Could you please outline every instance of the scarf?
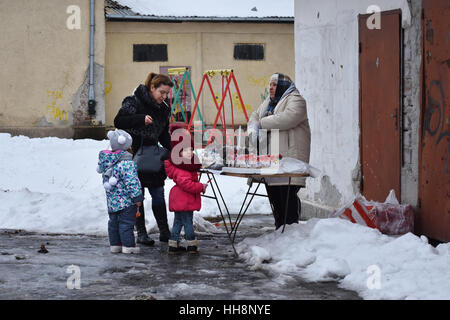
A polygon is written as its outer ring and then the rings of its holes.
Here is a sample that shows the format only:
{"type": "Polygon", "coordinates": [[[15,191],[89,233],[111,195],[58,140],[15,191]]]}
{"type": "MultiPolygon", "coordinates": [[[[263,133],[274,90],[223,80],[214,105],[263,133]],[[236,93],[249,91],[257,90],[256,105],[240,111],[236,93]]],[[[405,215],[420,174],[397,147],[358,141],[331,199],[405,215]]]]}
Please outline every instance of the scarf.
{"type": "Polygon", "coordinates": [[[272,115],[276,106],[281,99],[288,94],[295,90],[295,84],[287,77],[283,74],[281,73],[277,73],[278,75],[277,86],[274,99],[270,98],[270,100],[267,108],[263,115],[263,117],[270,115],[272,115]]]}

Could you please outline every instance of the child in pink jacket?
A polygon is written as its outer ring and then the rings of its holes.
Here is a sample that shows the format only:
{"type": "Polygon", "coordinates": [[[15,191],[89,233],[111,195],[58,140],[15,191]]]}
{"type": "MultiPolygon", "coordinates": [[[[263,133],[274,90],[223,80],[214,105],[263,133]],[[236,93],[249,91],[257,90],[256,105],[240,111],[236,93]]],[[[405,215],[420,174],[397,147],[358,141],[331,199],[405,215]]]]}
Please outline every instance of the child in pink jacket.
{"type": "Polygon", "coordinates": [[[171,127],[172,145],[172,150],[170,159],[165,161],[165,168],[167,176],[175,181],[175,185],[171,190],[169,196],[169,211],[175,212],[174,221],[169,242],[169,254],[185,251],[185,247],[179,247],[181,230],[184,226],[185,236],[187,243],[187,251],[190,253],[198,253],[198,242],[196,239],[193,226],[193,211],[201,209],[201,193],[205,192],[207,185],[199,182],[198,177],[198,171],[201,167],[200,161],[193,151],[193,141],[189,132],[183,128],[171,127]]]}

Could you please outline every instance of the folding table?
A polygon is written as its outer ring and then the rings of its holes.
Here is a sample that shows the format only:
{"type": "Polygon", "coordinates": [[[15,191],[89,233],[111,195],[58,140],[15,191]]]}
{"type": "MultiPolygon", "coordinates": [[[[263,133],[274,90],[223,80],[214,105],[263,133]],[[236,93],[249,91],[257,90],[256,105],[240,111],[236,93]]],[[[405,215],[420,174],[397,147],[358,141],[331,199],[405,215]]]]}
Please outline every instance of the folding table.
{"type": "MultiPolygon", "coordinates": [[[[274,174],[266,173],[261,174],[251,173],[238,173],[224,172],[215,170],[201,169],[199,180],[201,181],[202,174],[205,174],[210,184],[213,196],[207,195],[201,195],[204,197],[214,199],[216,202],[228,236],[233,248],[235,254],[237,254],[234,244],[235,239],[238,228],[254,197],[255,196],[269,197],[266,195],[256,193],[262,183],[267,186],[267,178],[284,177],[288,177],[288,191],[286,195],[285,217],[282,232],[284,232],[286,221],[288,205],[287,204],[291,183],[291,179],[294,177],[309,177],[309,173],[272,173],[274,174]],[[251,180],[238,214],[233,222],[225,200],[215,177],[215,175],[220,175],[246,178],[251,180]],[[257,185],[253,192],[251,189],[254,183],[257,185]],[[230,226],[230,230],[227,225],[227,219],[230,226]],[[225,217],[222,206],[226,214],[227,218],[225,217]]],[[[273,211],[272,203],[271,206],[273,211]]]]}

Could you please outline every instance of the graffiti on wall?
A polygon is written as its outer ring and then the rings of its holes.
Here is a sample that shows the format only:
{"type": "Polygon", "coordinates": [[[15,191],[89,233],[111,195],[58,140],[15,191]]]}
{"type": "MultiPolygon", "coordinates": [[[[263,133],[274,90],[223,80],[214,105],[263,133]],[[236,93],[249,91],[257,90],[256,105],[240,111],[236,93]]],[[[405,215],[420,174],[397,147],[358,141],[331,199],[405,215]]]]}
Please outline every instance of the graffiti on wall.
{"type": "Polygon", "coordinates": [[[61,121],[68,122],[68,112],[61,107],[62,99],[63,99],[63,95],[62,91],[57,91],[47,90],[47,94],[51,101],[46,107],[46,116],[53,120],[57,121],[61,121]]]}
{"type": "Polygon", "coordinates": [[[269,95],[269,92],[267,87],[266,86],[264,93],[263,92],[260,96],[261,100],[262,103],[269,95]]]}
{"type": "MultiPolygon", "coordinates": [[[[239,97],[237,93],[233,93],[235,94],[232,94],[232,101],[233,107],[238,109],[238,110],[243,112],[242,105],[240,101],[239,97]]],[[[214,95],[218,105],[220,106],[221,100],[222,102],[222,98],[221,94],[216,92],[214,95]]],[[[249,104],[245,104],[245,102],[244,102],[247,115],[253,109],[251,105],[249,104]]],[[[229,99],[229,95],[224,96],[228,99],[229,99]]],[[[226,102],[230,101],[228,100],[224,101],[226,102]]]]}
{"type": "Polygon", "coordinates": [[[447,141],[447,152],[444,167],[444,173],[448,173],[448,163],[450,151],[450,133],[448,130],[450,119],[445,110],[445,93],[443,88],[441,82],[437,80],[432,80],[430,86],[428,96],[428,104],[425,111],[424,128],[427,133],[434,137],[437,145],[443,141],[447,141]],[[437,93],[437,95],[432,95],[432,92],[437,93]],[[436,87],[437,91],[432,89],[436,87]]]}
{"type": "Polygon", "coordinates": [[[263,87],[267,87],[269,82],[269,77],[265,77],[255,78],[251,75],[248,76],[248,80],[250,84],[250,85],[263,88],[263,87]]]}
{"type": "Polygon", "coordinates": [[[251,75],[249,76],[248,77],[248,81],[250,84],[252,86],[260,88],[264,88],[264,92],[260,94],[261,102],[262,102],[266,99],[269,94],[268,90],[269,78],[270,77],[264,77],[256,78],[251,75]]]}
{"type": "Polygon", "coordinates": [[[109,81],[105,81],[104,84],[104,91],[105,95],[106,95],[111,92],[112,88],[112,83],[109,81]]]}

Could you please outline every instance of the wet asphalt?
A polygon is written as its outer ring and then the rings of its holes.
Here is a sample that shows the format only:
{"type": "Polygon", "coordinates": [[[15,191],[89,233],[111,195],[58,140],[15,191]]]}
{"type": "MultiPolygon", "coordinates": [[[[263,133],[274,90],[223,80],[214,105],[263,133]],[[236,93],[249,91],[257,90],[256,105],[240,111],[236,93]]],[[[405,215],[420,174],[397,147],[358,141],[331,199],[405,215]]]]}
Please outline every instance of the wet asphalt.
{"type": "MultiPolygon", "coordinates": [[[[300,300],[351,300],[360,299],[357,293],[340,288],[336,282],[307,282],[295,275],[278,275],[262,270],[253,270],[235,255],[225,231],[214,233],[196,232],[200,243],[200,252],[196,254],[188,254],[168,255],[167,250],[167,243],[156,242],[152,247],[141,246],[141,253],[133,255],[117,254],[110,253],[107,236],[56,234],[42,234],[18,230],[0,230],[0,299],[5,300],[67,300],[89,300],[93,299],[110,300],[300,300]],[[38,253],[43,243],[49,253],[38,253]]],[[[245,237],[257,236],[270,229],[273,217],[260,215],[249,215],[243,221],[236,238],[236,244],[245,237]]],[[[152,234],[152,238],[157,239],[158,234],[152,234]]]]}

